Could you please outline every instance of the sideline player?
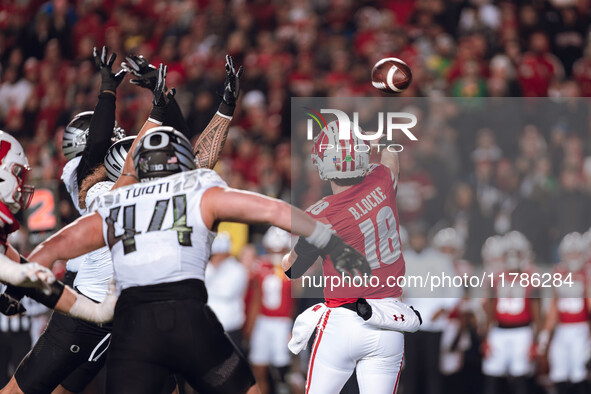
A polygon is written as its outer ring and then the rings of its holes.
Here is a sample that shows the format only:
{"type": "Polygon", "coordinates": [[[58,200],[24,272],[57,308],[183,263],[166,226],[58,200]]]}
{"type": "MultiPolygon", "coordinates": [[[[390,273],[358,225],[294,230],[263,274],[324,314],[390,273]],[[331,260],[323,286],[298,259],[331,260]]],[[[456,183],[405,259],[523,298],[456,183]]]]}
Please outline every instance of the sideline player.
{"type": "Polygon", "coordinates": [[[270,393],[268,374],[270,369],[273,386],[286,386],[291,359],[291,355],[286,345],[289,341],[293,322],[294,301],[291,296],[291,284],[281,268],[281,261],[283,257],[291,248],[291,236],[288,232],[276,227],[270,227],[263,237],[262,242],[266,254],[261,257],[255,269],[255,287],[253,304],[258,311],[252,333],[249,357],[254,373],[262,394],[270,393]]]}
{"type": "Polygon", "coordinates": [[[555,273],[560,273],[564,279],[570,274],[572,279],[572,285],[564,285],[555,289],[555,298],[551,299],[543,331],[538,334],[538,355],[545,355],[547,350],[550,370],[549,377],[554,384],[558,394],[578,394],[589,393],[589,387],[586,365],[590,343],[589,310],[589,279],[585,270],[587,246],[586,241],[580,233],[575,232],[565,235],[559,246],[559,253],[561,261],[555,269],[555,273]]]}
{"type": "MultiPolygon", "coordinates": [[[[467,286],[463,291],[462,298],[458,299],[456,304],[451,309],[447,317],[447,321],[441,335],[441,348],[439,368],[443,376],[444,392],[457,394],[463,392],[462,388],[467,382],[465,371],[464,353],[472,346],[470,316],[472,315],[470,302],[467,286]]],[[[443,254],[449,257],[453,264],[456,276],[473,275],[473,269],[470,263],[462,258],[465,250],[465,239],[452,227],[439,230],[432,239],[433,246],[443,254]]]]}
{"type": "Polygon", "coordinates": [[[484,355],[482,369],[486,378],[485,393],[490,394],[496,394],[500,389],[503,379],[510,377],[511,383],[516,394],[523,394],[528,393],[528,379],[533,371],[532,351],[534,347],[535,329],[540,327],[540,300],[535,298],[535,288],[521,286],[517,280],[513,286],[509,280],[516,274],[526,273],[530,276],[535,270],[530,243],[522,233],[516,231],[512,231],[503,236],[502,245],[505,278],[505,282],[500,282],[498,274],[493,284],[494,298],[486,299],[487,322],[486,326],[488,330],[483,348],[484,355]]]}
{"type": "MultiPolygon", "coordinates": [[[[372,274],[385,284],[387,277],[404,276],[405,265],[401,250],[398,215],[396,205],[396,192],[399,170],[398,155],[385,149],[381,153],[381,164],[370,164],[369,146],[352,131],[350,140],[339,140],[339,124],[331,121],[316,138],[312,157],[322,180],[330,180],[333,195],[324,198],[311,206],[306,212],[312,217],[331,226],[334,231],[357,250],[363,251],[372,269],[372,274]]],[[[350,288],[342,288],[332,293],[328,288],[324,289],[327,309],[320,318],[308,370],[306,394],[337,394],[356,368],[360,393],[385,394],[396,393],[404,351],[404,338],[402,332],[391,329],[382,329],[368,324],[370,317],[383,311],[392,323],[416,319],[415,312],[398,300],[403,290],[397,286],[365,287],[356,293],[350,288]],[[384,311],[401,307],[408,311],[403,314],[389,313],[384,311]]],[[[290,278],[299,278],[320,256],[311,249],[304,238],[300,237],[295,247],[284,260],[283,267],[290,278]]],[[[340,276],[328,259],[323,264],[324,276],[340,276]]]]}
{"type": "Polygon", "coordinates": [[[304,213],[286,203],[254,193],[229,189],[214,171],[207,169],[195,169],[195,157],[189,142],[181,133],[169,127],[159,127],[148,119],[132,148],[133,155],[128,155],[122,175],[135,173],[137,177],[123,175],[117,182],[130,185],[105,194],[95,200],[99,210],[75,221],[38,246],[30,258],[47,266],[57,259],[71,258],[107,244],[111,250],[118,288],[121,292],[115,312],[112,340],[107,367],[107,391],[112,394],[136,392],[151,393],[160,387],[170,372],[179,372],[197,391],[234,394],[257,391],[248,363],[232,345],[214,314],[206,305],[207,295],[203,280],[215,228],[220,221],[236,221],[248,223],[268,223],[304,236],[324,254],[330,254],[335,264],[353,270],[368,271],[367,261],[330,232],[328,227],[313,220],[304,213]]]}

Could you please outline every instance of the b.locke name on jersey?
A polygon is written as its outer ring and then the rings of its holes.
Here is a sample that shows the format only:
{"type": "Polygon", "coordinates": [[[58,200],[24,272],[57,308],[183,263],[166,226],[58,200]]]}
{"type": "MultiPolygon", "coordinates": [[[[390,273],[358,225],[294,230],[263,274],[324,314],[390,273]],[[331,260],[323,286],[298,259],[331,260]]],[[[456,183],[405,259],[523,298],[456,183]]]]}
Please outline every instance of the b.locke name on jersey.
{"type": "Polygon", "coordinates": [[[362,198],[360,202],[354,203],[356,205],[348,208],[349,212],[353,215],[354,219],[357,220],[371,211],[378,206],[382,202],[388,197],[383,193],[382,188],[378,186],[369,194],[366,197],[362,198]]]}
{"type": "MultiPolygon", "coordinates": [[[[354,248],[364,254],[372,270],[372,275],[378,278],[383,285],[393,278],[404,276],[405,269],[400,244],[399,228],[396,204],[396,178],[388,167],[378,164],[372,164],[362,182],[353,186],[342,192],[324,197],[305,211],[315,219],[330,225],[342,239],[354,248]]],[[[403,292],[399,285],[355,288],[343,282],[340,286],[323,288],[327,306],[335,307],[355,300],[360,297],[369,298],[399,297],[403,292]]],[[[327,279],[339,275],[327,257],[323,266],[323,273],[327,279]]]]}

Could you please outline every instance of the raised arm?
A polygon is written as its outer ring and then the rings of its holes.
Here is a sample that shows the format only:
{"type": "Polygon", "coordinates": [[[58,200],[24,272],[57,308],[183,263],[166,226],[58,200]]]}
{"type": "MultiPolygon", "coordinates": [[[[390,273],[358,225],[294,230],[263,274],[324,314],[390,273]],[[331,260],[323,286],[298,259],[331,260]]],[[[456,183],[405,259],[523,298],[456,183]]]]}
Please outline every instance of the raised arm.
{"type": "Polygon", "coordinates": [[[399,160],[398,153],[388,151],[385,147],[381,153],[381,158],[380,163],[388,167],[392,172],[397,180],[398,180],[400,172],[399,164],[399,160]]]}
{"type": "MultiPolygon", "coordinates": [[[[196,162],[198,168],[213,168],[218,160],[225,143],[239,93],[239,80],[243,70],[242,65],[236,72],[232,56],[226,55],[226,61],[225,65],[226,77],[221,103],[218,110],[196,142],[194,147],[194,151],[197,157],[196,162]]],[[[130,55],[126,57],[126,62],[122,63],[122,67],[131,73],[137,78],[130,80],[132,84],[155,91],[158,79],[158,69],[147,61],[143,56],[130,55]]],[[[190,130],[176,101],[174,95],[168,95],[166,106],[160,115],[156,114],[162,125],[170,126],[181,132],[190,140],[196,134],[196,130],[190,130]]]]}
{"type": "Polygon", "coordinates": [[[102,52],[99,56],[96,46],[94,49],[94,60],[97,68],[100,72],[101,76],[101,82],[100,91],[93,115],[90,122],[86,146],[82,154],[81,159],[76,171],[79,190],[80,207],[85,207],[85,196],[87,191],[96,181],[88,183],[83,181],[95,170],[97,165],[103,163],[105,154],[111,144],[115,122],[116,98],[116,89],[123,79],[126,74],[126,70],[121,70],[117,74],[113,74],[111,67],[116,57],[114,53],[107,59],[107,48],[103,47],[102,52]]]}
{"type": "Polygon", "coordinates": [[[232,57],[226,54],[226,62],[225,67],[226,73],[226,77],[222,101],[216,113],[205,129],[201,134],[195,144],[194,149],[196,157],[196,163],[198,168],[213,168],[217,162],[222,151],[225,143],[239,93],[239,81],[243,71],[242,65],[236,73],[232,57]]]}
{"type": "Polygon", "coordinates": [[[165,93],[165,80],[167,71],[167,67],[160,64],[158,71],[158,75],[154,90],[153,107],[149,117],[135,139],[128,153],[120,176],[112,188],[114,189],[138,182],[133,163],[133,153],[140,140],[148,130],[162,125],[166,112],[167,97],[172,98],[176,92],[172,88],[168,93],[165,93]]]}
{"type": "Polygon", "coordinates": [[[112,66],[117,55],[113,52],[107,60],[108,51],[107,47],[102,47],[102,53],[100,54],[95,46],[93,54],[95,64],[101,75],[101,81],[99,98],[89,125],[89,133],[87,139],[87,143],[83,153],[81,162],[77,170],[79,184],[96,165],[102,163],[106,152],[110,146],[115,122],[116,96],[116,89],[123,79],[126,74],[126,70],[122,70],[115,74],[112,71],[112,66]]]}

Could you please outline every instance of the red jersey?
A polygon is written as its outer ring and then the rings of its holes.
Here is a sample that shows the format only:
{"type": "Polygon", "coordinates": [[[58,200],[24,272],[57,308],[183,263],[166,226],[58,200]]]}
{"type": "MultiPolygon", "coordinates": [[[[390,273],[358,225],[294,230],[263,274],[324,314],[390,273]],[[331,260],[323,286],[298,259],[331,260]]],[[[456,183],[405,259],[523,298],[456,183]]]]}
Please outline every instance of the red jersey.
{"type": "Polygon", "coordinates": [[[559,323],[574,323],[587,322],[589,318],[589,313],[587,303],[587,292],[588,278],[584,269],[574,272],[570,271],[565,265],[559,264],[553,272],[558,273],[564,278],[572,272],[572,285],[563,284],[562,286],[556,288],[557,306],[559,323]]]}
{"type": "MultiPolygon", "coordinates": [[[[531,299],[534,295],[535,288],[531,287],[521,287],[518,279],[512,288],[511,283],[513,276],[506,272],[504,283],[496,282],[494,288],[496,297],[495,302],[495,319],[500,327],[519,327],[529,325],[533,320],[533,315],[531,299]]],[[[535,271],[528,271],[530,276],[535,271]]]]}
{"type": "Polygon", "coordinates": [[[573,66],[573,77],[577,82],[580,88],[581,92],[581,96],[587,97],[591,97],[591,58],[587,57],[586,58],[582,58],[576,61],[573,66]]]}
{"type": "Polygon", "coordinates": [[[558,77],[563,74],[563,70],[559,60],[553,54],[542,54],[526,53],[523,57],[518,67],[518,80],[520,84],[523,96],[528,97],[542,97],[547,96],[550,83],[554,77],[558,77]]]}
{"type": "Polygon", "coordinates": [[[402,289],[388,277],[396,278],[405,274],[405,265],[400,246],[399,225],[396,201],[396,180],[390,169],[383,165],[373,164],[362,182],[340,193],[326,197],[307,209],[307,213],[317,220],[329,224],[344,241],[360,252],[364,254],[372,270],[372,276],[379,278],[379,285],[358,287],[346,285],[331,288],[331,277],[343,278],[336,270],[328,257],[324,260],[323,271],[327,285],[324,290],[327,307],[335,307],[352,302],[359,298],[385,298],[402,296],[402,289]]]}
{"type": "Polygon", "coordinates": [[[7,239],[9,234],[19,229],[20,225],[9,209],[5,204],[0,202],[0,253],[5,254],[7,247],[7,239]]]}
{"type": "Polygon", "coordinates": [[[260,287],[261,293],[261,305],[260,314],[264,316],[273,317],[292,317],[293,306],[294,304],[291,294],[291,285],[290,281],[279,266],[273,265],[270,261],[262,260],[255,273],[255,284],[260,287]]]}

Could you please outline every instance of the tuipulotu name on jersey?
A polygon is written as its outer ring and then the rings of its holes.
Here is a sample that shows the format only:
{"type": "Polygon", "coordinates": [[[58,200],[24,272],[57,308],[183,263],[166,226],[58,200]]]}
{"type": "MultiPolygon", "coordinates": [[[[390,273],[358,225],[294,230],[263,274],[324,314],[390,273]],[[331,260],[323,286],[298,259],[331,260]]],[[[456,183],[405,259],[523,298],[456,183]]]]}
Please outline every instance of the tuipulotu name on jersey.
{"type": "Polygon", "coordinates": [[[187,279],[197,279],[204,280],[206,265],[209,259],[211,245],[215,234],[206,227],[201,216],[201,199],[205,191],[216,186],[225,187],[226,184],[214,171],[207,169],[198,169],[143,183],[138,183],[103,194],[95,200],[91,209],[96,208],[103,220],[103,234],[105,241],[111,252],[116,282],[119,290],[131,287],[174,282],[187,279]]]}

